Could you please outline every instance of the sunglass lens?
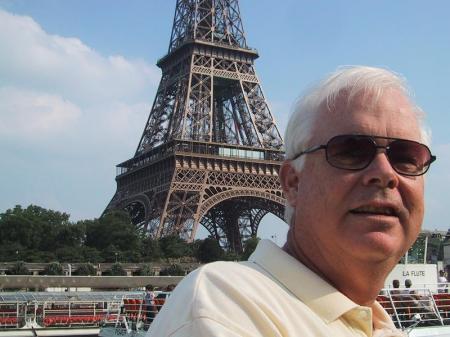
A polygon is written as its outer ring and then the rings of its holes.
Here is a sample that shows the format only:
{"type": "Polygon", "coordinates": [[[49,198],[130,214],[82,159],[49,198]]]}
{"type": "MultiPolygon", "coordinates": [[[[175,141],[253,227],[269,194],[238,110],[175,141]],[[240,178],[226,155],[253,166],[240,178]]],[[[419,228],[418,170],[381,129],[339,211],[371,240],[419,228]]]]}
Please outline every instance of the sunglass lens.
{"type": "Polygon", "coordinates": [[[363,137],[347,135],[337,136],[330,140],[327,146],[327,159],[330,164],[335,167],[344,169],[357,170],[364,168],[370,163],[376,152],[376,148],[375,145],[371,139],[367,137],[363,137]]]}
{"type": "Polygon", "coordinates": [[[427,170],[430,162],[431,154],[428,148],[424,145],[413,141],[401,140],[397,140],[389,144],[388,152],[388,156],[391,164],[396,171],[402,174],[409,175],[421,175],[427,170]]]}

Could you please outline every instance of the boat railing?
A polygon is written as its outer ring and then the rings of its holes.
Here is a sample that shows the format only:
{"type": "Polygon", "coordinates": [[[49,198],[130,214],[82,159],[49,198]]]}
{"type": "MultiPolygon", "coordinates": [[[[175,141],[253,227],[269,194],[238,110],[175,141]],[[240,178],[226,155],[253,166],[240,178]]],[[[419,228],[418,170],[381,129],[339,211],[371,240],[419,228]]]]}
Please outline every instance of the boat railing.
{"type": "Polygon", "coordinates": [[[425,326],[439,326],[450,325],[450,293],[447,294],[448,284],[435,284],[431,285],[420,285],[419,287],[409,288],[383,289],[377,298],[377,300],[380,304],[387,312],[391,317],[397,327],[404,329],[414,326],[420,327],[425,326]]]}
{"type": "Polygon", "coordinates": [[[116,319],[114,322],[110,321],[104,323],[113,323],[116,329],[120,328],[129,330],[140,329],[147,330],[150,325],[162,308],[166,300],[170,296],[170,292],[156,292],[153,302],[148,302],[145,298],[145,293],[143,293],[142,298],[129,298],[125,295],[122,299],[121,304],[114,313],[112,310],[111,314],[115,314],[116,319]]]}
{"type": "Polygon", "coordinates": [[[55,326],[90,326],[88,325],[97,326],[102,322],[107,319],[111,320],[115,317],[108,314],[111,306],[114,306],[114,301],[109,302],[83,301],[53,301],[49,302],[44,302],[42,305],[41,315],[36,315],[37,321],[39,323],[46,327],[55,326]]]}
{"type": "Polygon", "coordinates": [[[117,314],[110,314],[110,312],[115,311],[121,304],[120,300],[104,302],[92,301],[52,301],[41,302],[37,301],[30,302],[12,301],[10,302],[6,301],[0,302],[0,329],[17,328],[23,327],[31,323],[43,327],[63,327],[86,326],[97,326],[106,321],[113,321],[117,318],[117,314]]]}
{"type": "Polygon", "coordinates": [[[63,327],[98,327],[106,325],[111,325],[119,326],[130,323],[130,326],[144,325],[148,327],[161,309],[170,293],[157,291],[153,303],[146,302],[144,292],[118,292],[66,293],[0,293],[0,329],[12,329],[28,327],[58,328],[63,327]]]}
{"type": "Polygon", "coordinates": [[[19,321],[25,319],[25,315],[19,311],[20,307],[16,304],[18,303],[11,302],[8,302],[4,303],[0,303],[0,328],[15,328],[19,327],[19,321]]]}

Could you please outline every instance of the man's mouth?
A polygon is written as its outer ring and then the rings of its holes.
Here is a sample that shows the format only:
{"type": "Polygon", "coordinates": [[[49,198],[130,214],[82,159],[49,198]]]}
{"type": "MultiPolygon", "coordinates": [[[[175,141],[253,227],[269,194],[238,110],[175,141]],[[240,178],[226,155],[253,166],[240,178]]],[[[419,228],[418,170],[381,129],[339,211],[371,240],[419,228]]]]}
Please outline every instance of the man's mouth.
{"type": "Polygon", "coordinates": [[[350,210],[350,213],[356,214],[375,215],[393,216],[397,216],[397,212],[396,211],[393,207],[385,206],[377,206],[365,205],[367,206],[363,206],[350,210]]]}

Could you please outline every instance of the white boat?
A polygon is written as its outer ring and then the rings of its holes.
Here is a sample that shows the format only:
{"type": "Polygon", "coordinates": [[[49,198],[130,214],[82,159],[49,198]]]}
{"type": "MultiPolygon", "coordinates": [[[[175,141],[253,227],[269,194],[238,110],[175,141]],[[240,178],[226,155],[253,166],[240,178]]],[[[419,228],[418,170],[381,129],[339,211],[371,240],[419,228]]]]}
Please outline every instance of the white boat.
{"type": "Polygon", "coordinates": [[[435,336],[450,337],[450,294],[446,292],[448,288],[444,288],[442,284],[431,284],[418,287],[392,289],[383,289],[377,300],[385,309],[391,317],[397,327],[407,332],[410,337],[428,337],[435,336]],[[431,291],[438,288],[438,292],[431,291]]]}
{"type": "MultiPolygon", "coordinates": [[[[431,283],[409,288],[397,288],[399,289],[387,288],[382,290],[377,298],[378,302],[382,305],[391,316],[393,321],[399,329],[403,330],[411,337],[430,337],[435,336],[450,337],[450,293],[446,293],[450,288],[448,284],[443,284],[431,283]]],[[[139,299],[131,299],[123,296],[121,306],[115,309],[118,311],[109,313],[116,318],[104,324],[99,333],[99,337],[116,337],[120,336],[133,337],[144,337],[149,327],[150,323],[148,319],[150,313],[146,309],[143,301],[139,299]]],[[[155,317],[164,302],[165,298],[170,293],[162,293],[162,298],[156,301],[156,308],[153,313],[155,317]]]]}
{"type": "MultiPolygon", "coordinates": [[[[151,323],[151,318],[157,315],[166,298],[171,293],[161,292],[156,292],[155,306],[149,309],[144,302],[145,292],[59,292],[55,293],[43,292],[20,292],[0,293],[0,337],[16,337],[59,336],[144,337],[151,323]]],[[[387,288],[383,289],[377,299],[390,315],[397,327],[408,333],[410,337],[430,337],[435,336],[450,337],[450,292],[449,284],[439,284],[435,282],[428,284],[418,284],[410,288],[387,288]]],[[[402,269],[402,275],[407,273],[402,269]]]]}
{"type": "Polygon", "coordinates": [[[123,297],[122,304],[116,312],[110,312],[117,318],[113,321],[105,322],[100,330],[99,335],[101,337],[115,337],[119,336],[134,337],[144,337],[151,324],[152,319],[156,316],[164,304],[167,297],[170,296],[170,292],[155,292],[155,304],[152,306],[147,306],[143,298],[139,299],[123,297]]]}
{"type": "Polygon", "coordinates": [[[125,303],[130,300],[137,301],[142,301],[144,292],[58,292],[54,293],[46,292],[0,292],[0,337],[28,336],[32,337],[41,336],[98,336],[101,327],[108,324],[114,324],[121,318],[119,314],[125,303]]]}

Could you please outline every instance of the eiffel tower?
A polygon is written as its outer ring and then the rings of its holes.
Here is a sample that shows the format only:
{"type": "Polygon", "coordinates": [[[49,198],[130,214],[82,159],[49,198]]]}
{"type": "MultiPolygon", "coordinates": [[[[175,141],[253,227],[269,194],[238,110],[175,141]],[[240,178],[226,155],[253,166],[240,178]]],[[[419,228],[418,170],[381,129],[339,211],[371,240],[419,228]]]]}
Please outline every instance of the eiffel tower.
{"type": "Polygon", "coordinates": [[[156,63],[162,70],[162,76],[150,114],[134,157],[117,166],[117,191],[105,210],[124,209],[128,211],[134,223],[144,229],[155,238],[176,234],[189,241],[193,240],[199,225],[204,226],[223,247],[236,252],[242,251],[243,243],[247,238],[256,234],[261,219],[269,212],[283,219],[284,201],[278,178],[279,167],[283,158],[283,142],[263,94],[254,66],[254,60],[259,57],[257,51],[247,46],[239,8],[238,0],[177,0],[168,54],[156,63]]]}

